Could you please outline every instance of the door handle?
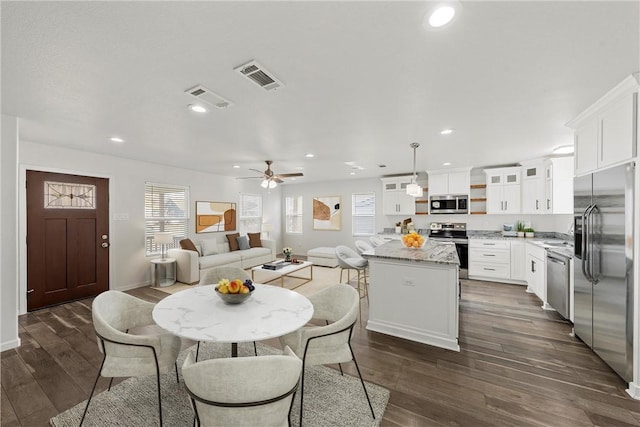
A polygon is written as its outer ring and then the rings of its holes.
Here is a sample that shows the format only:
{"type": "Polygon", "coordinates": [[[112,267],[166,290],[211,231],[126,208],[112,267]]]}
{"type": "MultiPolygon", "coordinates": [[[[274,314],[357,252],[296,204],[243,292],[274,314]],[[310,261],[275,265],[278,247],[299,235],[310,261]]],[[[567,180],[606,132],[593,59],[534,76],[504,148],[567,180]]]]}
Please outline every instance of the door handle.
{"type": "Polygon", "coordinates": [[[109,247],[109,243],[105,242],[104,241],[101,245],[102,248],[107,248],[109,247]]]}
{"type": "Polygon", "coordinates": [[[505,210],[508,210],[508,201],[505,201],[505,210]]]}
{"type": "Polygon", "coordinates": [[[547,199],[547,210],[550,210],[550,199],[547,199]]]}
{"type": "Polygon", "coordinates": [[[493,257],[496,255],[494,254],[483,254],[483,256],[488,257],[493,257]]]}
{"type": "MultiPolygon", "coordinates": [[[[589,251],[589,258],[588,271],[593,283],[596,284],[598,283],[600,275],[600,263],[594,263],[595,251],[594,249],[595,247],[592,238],[590,238],[589,241],[591,247],[589,251]],[[594,264],[597,270],[594,274],[594,264]]],[[[595,216],[593,214],[599,212],[599,208],[594,204],[588,215],[589,215],[588,220],[590,223],[590,233],[593,238],[593,231],[596,227],[591,225],[594,225],[595,216]]]]}
{"type": "Polygon", "coordinates": [[[539,208],[539,200],[536,200],[536,210],[540,209],[539,208]]]}
{"type": "Polygon", "coordinates": [[[501,201],[501,210],[504,210],[504,201],[501,201]]]}

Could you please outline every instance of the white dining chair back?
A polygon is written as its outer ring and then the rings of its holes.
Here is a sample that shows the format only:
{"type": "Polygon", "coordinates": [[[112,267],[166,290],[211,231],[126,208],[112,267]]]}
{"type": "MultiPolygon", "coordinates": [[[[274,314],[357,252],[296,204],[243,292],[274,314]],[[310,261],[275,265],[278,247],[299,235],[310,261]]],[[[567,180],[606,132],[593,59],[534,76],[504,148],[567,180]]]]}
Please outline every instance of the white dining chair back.
{"type": "Polygon", "coordinates": [[[374,251],[376,249],[371,244],[363,240],[356,240],[354,243],[359,253],[361,254],[364,252],[370,251],[374,251]]]}
{"type": "Polygon", "coordinates": [[[382,238],[378,236],[370,236],[369,239],[373,246],[376,247],[386,243],[386,241],[382,238]]]}
{"type": "Polygon", "coordinates": [[[302,368],[302,362],[289,347],[285,347],[282,355],[269,355],[257,357],[244,357],[213,359],[196,363],[193,353],[189,353],[182,367],[184,381],[195,413],[197,425],[216,427],[250,426],[281,427],[287,426],[294,395],[297,390],[302,368]]]}
{"type": "Polygon", "coordinates": [[[156,375],[158,396],[159,420],[162,426],[162,407],[160,385],[160,375],[176,368],[176,379],[178,379],[177,372],[176,360],[181,347],[181,338],[168,333],[148,335],[127,333],[131,329],[155,324],[151,314],[155,304],[147,302],[123,292],[111,290],[102,293],[93,300],[92,307],[92,318],[99,349],[103,355],[103,359],[82,417],[80,426],[84,421],[93,394],[100,376],[112,378],[156,375]]]}
{"type": "Polygon", "coordinates": [[[237,267],[223,266],[221,267],[215,267],[208,270],[203,274],[198,285],[216,285],[221,279],[225,278],[230,280],[239,279],[243,280],[250,279],[249,275],[244,269],[237,267]]]}

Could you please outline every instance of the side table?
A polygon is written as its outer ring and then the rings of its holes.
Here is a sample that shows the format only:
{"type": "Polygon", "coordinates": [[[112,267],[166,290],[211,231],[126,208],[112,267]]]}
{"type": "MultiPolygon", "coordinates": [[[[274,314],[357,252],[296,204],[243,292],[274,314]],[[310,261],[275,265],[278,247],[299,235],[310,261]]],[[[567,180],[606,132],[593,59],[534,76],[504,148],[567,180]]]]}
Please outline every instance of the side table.
{"type": "Polygon", "coordinates": [[[151,285],[154,287],[163,287],[173,285],[176,281],[176,259],[170,258],[164,259],[155,259],[151,260],[151,285]]]}

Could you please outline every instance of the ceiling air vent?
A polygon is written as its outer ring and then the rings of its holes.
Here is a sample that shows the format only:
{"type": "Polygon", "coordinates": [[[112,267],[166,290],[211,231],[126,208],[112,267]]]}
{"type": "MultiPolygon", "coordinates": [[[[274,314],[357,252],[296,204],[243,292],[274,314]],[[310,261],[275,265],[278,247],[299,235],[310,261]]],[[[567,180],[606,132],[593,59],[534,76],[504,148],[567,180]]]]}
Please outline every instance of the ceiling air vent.
{"type": "Polygon", "coordinates": [[[221,109],[234,104],[227,99],[217,94],[204,86],[198,85],[184,92],[196,98],[200,101],[221,109]]]}
{"type": "Polygon", "coordinates": [[[261,65],[253,60],[233,69],[266,90],[272,90],[284,86],[283,84],[261,65]]]}

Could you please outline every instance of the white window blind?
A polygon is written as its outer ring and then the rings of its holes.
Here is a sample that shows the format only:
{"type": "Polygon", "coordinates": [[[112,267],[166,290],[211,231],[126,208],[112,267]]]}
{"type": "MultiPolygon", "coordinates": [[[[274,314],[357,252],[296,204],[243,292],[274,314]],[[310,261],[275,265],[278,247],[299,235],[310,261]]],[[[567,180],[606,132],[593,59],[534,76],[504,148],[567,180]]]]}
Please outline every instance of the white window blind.
{"type": "Polygon", "coordinates": [[[242,233],[253,233],[261,231],[262,217],[262,195],[242,194],[240,194],[239,211],[239,231],[242,233]]]}
{"type": "Polygon", "coordinates": [[[354,236],[373,235],[375,234],[375,193],[366,193],[362,194],[352,194],[352,233],[354,236]]]}
{"type": "Polygon", "coordinates": [[[146,182],[145,187],[145,251],[147,256],[159,254],[161,250],[161,246],[154,243],[153,239],[155,232],[169,232],[173,233],[174,243],[166,246],[167,248],[178,247],[180,240],[188,237],[189,203],[189,191],[188,187],[176,186],[146,182]]]}
{"type": "Polygon", "coordinates": [[[302,196],[287,196],[285,199],[285,232],[293,234],[302,234],[303,230],[302,224],[303,212],[303,208],[302,204],[303,200],[302,196]]]}

